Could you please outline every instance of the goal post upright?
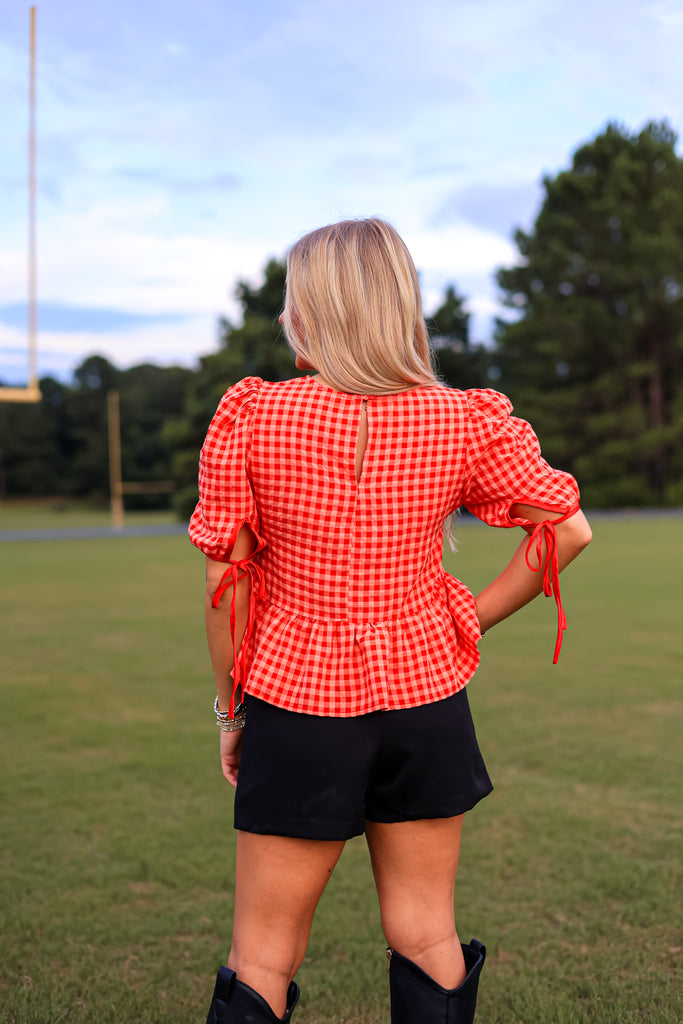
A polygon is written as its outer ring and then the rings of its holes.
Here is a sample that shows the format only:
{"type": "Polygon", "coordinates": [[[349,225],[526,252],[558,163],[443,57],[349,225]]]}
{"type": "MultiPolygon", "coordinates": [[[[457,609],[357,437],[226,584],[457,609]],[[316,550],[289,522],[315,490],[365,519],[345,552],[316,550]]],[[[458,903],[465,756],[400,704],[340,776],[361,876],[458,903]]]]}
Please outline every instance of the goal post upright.
{"type": "Polygon", "coordinates": [[[121,473],[121,444],[119,394],[118,390],[111,390],[107,394],[108,453],[110,482],[110,497],[112,520],[112,527],[115,532],[123,531],[124,523],[123,487],[121,473]]]}
{"type": "Polygon", "coordinates": [[[28,155],[29,175],[29,211],[28,278],[28,388],[38,391],[37,350],[37,236],[36,213],[36,65],[36,6],[31,6],[30,11],[30,38],[29,131],[28,155]]]}
{"type": "Polygon", "coordinates": [[[21,387],[0,386],[0,401],[10,402],[35,403],[42,399],[38,381],[37,350],[37,244],[36,215],[36,118],[35,114],[36,86],[36,7],[31,5],[30,12],[29,108],[28,163],[28,363],[27,386],[21,387]]]}

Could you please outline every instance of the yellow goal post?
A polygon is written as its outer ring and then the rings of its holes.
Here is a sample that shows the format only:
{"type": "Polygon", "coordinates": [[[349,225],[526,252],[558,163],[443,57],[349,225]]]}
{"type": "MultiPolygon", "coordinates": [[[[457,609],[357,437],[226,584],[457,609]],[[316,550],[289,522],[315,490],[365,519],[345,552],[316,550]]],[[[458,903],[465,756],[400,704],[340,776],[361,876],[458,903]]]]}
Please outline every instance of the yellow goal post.
{"type": "Polygon", "coordinates": [[[38,403],[41,399],[37,369],[37,285],[36,262],[36,148],[35,113],[35,71],[36,9],[33,5],[30,9],[30,60],[29,83],[29,128],[28,151],[29,178],[28,185],[29,200],[28,279],[28,382],[26,386],[0,386],[0,401],[7,402],[38,403]]]}

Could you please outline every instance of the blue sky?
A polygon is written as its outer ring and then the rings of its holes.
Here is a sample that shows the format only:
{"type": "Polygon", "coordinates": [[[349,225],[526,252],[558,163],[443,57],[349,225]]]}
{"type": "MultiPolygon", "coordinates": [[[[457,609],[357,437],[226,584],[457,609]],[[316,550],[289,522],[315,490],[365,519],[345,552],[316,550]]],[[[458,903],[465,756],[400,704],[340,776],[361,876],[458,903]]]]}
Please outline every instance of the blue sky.
{"type": "MultiPolygon", "coordinates": [[[[515,259],[512,230],[531,225],[540,200],[542,175],[562,170],[576,146],[614,119],[635,130],[649,119],[667,117],[676,130],[683,131],[683,4],[676,0],[429,0],[201,0],[176,4],[154,0],[45,0],[38,4],[39,371],[66,377],[87,354],[100,353],[122,367],[145,361],[191,364],[215,347],[217,315],[239,316],[232,295],[238,277],[258,281],[263,264],[306,230],[346,216],[381,215],[396,225],[414,254],[429,311],[451,281],[467,296],[475,339],[490,338],[491,319],[499,310],[492,272],[515,259]]],[[[4,118],[0,168],[0,380],[20,383],[26,374],[24,311],[26,297],[28,2],[0,0],[0,106],[4,118]]]]}

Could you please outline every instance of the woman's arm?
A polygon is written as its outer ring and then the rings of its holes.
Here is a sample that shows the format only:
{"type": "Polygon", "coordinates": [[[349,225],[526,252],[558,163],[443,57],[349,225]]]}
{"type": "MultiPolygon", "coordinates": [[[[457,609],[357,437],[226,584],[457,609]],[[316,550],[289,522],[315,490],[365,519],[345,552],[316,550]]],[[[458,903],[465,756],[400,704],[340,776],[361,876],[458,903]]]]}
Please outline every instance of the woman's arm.
{"type": "MultiPolygon", "coordinates": [[[[483,633],[527,604],[541,592],[543,587],[543,572],[530,570],[526,562],[527,538],[517,549],[510,562],[503,572],[476,597],[476,605],[481,629],[483,633]]],[[[586,547],[592,536],[590,527],[582,512],[578,510],[571,518],[555,526],[558,560],[560,571],[586,547]]],[[[526,519],[534,523],[561,518],[560,514],[529,506],[520,504],[512,506],[511,515],[515,518],[526,519]]],[[[547,555],[544,542],[542,557],[547,555]]]]}
{"type": "MultiPolygon", "coordinates": [[[[219,711],[228,711],[233,687],[232,671],[234,666],[234,651],[230,625],[230,611],[233,593],[232,585],[228,587],[221,597],[218,608],[212,606],[213,597],[229,564],[206,557],[205,617],[208,646],[216,684],[219,711]]],[[[232,785],[236,785],[241,750],[242,730],[234,732],[220,732],[221,759],[224,775],[232,785]]],[[[247,577],[239,580],[236,589],[236,609],[235,642],[238,650],[244,634],[248,618],[250,591],[250,581],[247,577]]],[[[254,535],[246,525],[239,532],[231,556],[234,561],[245,559],[253,552],[255,546],[254,535]]]]}

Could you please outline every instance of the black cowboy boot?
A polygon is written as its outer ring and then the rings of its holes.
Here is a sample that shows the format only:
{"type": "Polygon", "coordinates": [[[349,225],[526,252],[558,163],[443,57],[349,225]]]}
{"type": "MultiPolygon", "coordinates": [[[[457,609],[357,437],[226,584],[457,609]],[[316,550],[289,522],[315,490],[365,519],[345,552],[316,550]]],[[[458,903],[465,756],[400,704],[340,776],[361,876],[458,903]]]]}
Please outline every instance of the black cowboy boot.
{"type": "Polygon", "coordinates": [[[465,1024],[472,1024],[474,1019],[479,975],[483,966],[486,953],[485,947],[473,938],[468,946],[462,945],[467,974],[464,980],[457,988],[448,990],[439,985],[415,963],[393,950],[388,950],[390,982],[391,1014],[391,1024],[465,1024]]]}
{"type": "Polygon", "coordinates": [[[299,987],[292,980],[287,995],[287,1010],[282,1018],[276,1017],[268,1003],[254,990],[237,979],[235,972],[223,965],[218,972],[213,996],[206,1024],[276,1024],[276,1022],[288,1022],[298,1001],[300,993],[299,987]]]}

